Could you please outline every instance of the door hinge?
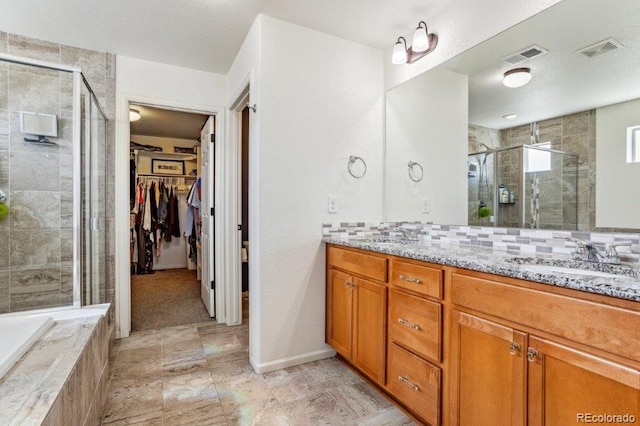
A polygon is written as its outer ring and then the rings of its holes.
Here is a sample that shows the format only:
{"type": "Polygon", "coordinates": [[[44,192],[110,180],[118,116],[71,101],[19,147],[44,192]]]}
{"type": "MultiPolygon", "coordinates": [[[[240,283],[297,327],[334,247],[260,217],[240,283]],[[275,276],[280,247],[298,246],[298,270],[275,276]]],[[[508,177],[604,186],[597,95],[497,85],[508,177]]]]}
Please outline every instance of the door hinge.
{"type": "Polygon", "coordinates": [[[215,133],[210,135],[210,139],[211,143],[215,143],[215,133]]]}
{"type": "Polygon", "coordinates": [[[242,224],[238,224],[237,226],[237,230],[239,231],[242,230],[242,224]]]}
{"type": "Polygon", "coordinates": [[[211,207],[210,213],[212,217],[213,215],[214,217],[214,207],[211,207]]]}
{"type": "Polygon", "coordinates": [[[214,290],[215,290],[215,281],[211,281],[211,289],[214,290]]]}

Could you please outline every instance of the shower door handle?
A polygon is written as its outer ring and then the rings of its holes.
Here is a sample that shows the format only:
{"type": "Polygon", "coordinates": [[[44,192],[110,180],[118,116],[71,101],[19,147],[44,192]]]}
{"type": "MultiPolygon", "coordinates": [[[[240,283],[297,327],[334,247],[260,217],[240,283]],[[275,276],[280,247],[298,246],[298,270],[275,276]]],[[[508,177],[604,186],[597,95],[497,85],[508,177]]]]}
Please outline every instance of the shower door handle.
{"type": "Polygon", "coordinates": [[[92,231],[96,231],[99,230],[99,218],[95,217],[91,219],[91,229],[92,231]]]}

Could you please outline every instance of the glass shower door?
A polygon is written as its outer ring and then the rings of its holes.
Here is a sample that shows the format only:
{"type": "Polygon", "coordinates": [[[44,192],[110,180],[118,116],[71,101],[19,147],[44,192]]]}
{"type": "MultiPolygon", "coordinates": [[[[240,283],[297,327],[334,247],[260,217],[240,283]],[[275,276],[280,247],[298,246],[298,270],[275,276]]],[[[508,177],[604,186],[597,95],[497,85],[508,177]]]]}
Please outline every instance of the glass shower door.
{"type": "Polygon", "coordinates": [[[87,87],[83,84],[81,101],[82,111],[82,141],[81,145],[82,177],[82,260],[83,264],[82,285],[82,305],[88,305],[107,302],[106,287],[107,283],[106,218],[106,163],[107,121],[93,94],[87,87]]]}

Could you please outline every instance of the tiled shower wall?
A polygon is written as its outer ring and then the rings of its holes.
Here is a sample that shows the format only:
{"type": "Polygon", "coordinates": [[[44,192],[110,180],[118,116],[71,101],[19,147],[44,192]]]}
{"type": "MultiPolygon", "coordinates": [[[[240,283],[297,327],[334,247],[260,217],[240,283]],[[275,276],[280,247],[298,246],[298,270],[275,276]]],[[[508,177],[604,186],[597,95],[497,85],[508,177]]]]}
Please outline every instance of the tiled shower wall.
{"type": "MultiPolygon", "coordinates": [[[[72,302],[72,270],[73,252],[72,227],[72,77],[69,73],[0,62],[0,188],[7,192],[11,214],[0,222],[0,237],[4,243],[0,247],[0,313],[66,305],[72,302]],[[33,111],[58,115],[59,138],[50,138],[56,145],[44,146],[25,143],[19,129],[19,110],[33,111]]],[[[25,57],[80,67],[109,119],[106,166],[107,186],[107,245],[106,254],[100,262],[107,265],[108,300],[113,302],[115,290],[114,258],[113,163],[115,100],[115,55],[30,38],[14,34],[0,32],[0,52],[25,57]]]]}
{"type": "MultiPolygon", "coordinates": [[[[596,130],[595,109],[583,112],[559,117],[538,122],[539,142],[551,142],[551,148],[579,156],[577,178],[577,212],[575,205],[575,177],[571,172],[572,162],[569,157],[563,159],[558,156],[552,173],[541,174],[540,185],[540,211],[541,221],[545,218],[557,227],[587,231],[595,228],[595,135],[596,130]]],[[[469,125],[469,153],[485,150],[479,143],[482,142],[491,147],[508,147],[530,144],[530,123],[500,131],[475,125],[469,125]]],[[[491,226],[488,220],[477,218],[477,205],[479,197],[485,196],[482,191],[488,192],[470,176],[469,181],[470,194],[469,201],[469,225],[491,226]]],[[[504,153],[499,160],[501,170],[506,172],[506,176],[501,176],[500,181],[510,188],[517,187],[517,181],[513,180],[509,171],[518,166],[517,161],[517,150],[512,150],[510,155],[504,153]]],[[[500,226],[518,226],[515,217],[510,222],[508,209],[505,209],[501,217],[507,221],[501,221],[500,226]]],[[[490,177],[489,191],[493,191],[495,186],[490,177]]],[[[529,210],[529,200],[525,201],[525,211],[529,210]]],[[[492,169],[487,166],[490,175],[492,169]]],[[[489,206],[489,201],[484,200],[489,206]]]]}

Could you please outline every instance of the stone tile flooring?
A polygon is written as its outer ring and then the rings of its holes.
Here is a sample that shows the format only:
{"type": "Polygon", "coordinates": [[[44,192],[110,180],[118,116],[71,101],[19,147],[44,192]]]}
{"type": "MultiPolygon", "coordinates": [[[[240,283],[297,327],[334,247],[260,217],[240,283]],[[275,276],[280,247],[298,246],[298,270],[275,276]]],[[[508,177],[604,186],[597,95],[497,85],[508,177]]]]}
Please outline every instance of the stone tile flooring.
{"type": "Polygon", "coordinates": [[[129,338],[118,341],[112,353],[109,366],[111,375],[103,424],[116,425],[136,424],[157,425],[250,425],[405,425],[414,423],[375,390],[340,362],[332,358],[264,374],[255,374],[248,360],[248,326],[229,327],[206,323],[133,333],[129,338]]]}

